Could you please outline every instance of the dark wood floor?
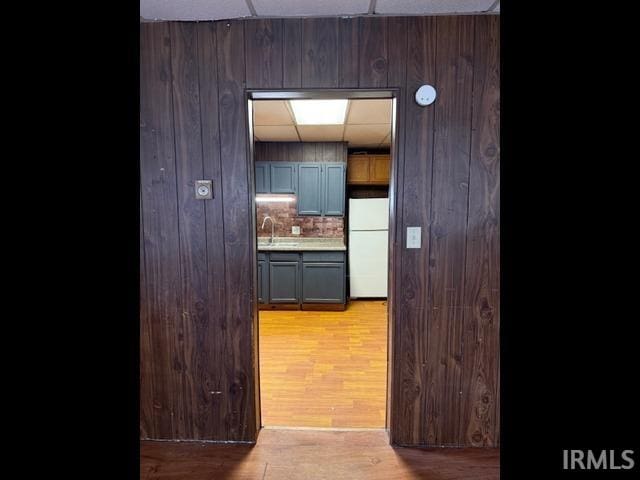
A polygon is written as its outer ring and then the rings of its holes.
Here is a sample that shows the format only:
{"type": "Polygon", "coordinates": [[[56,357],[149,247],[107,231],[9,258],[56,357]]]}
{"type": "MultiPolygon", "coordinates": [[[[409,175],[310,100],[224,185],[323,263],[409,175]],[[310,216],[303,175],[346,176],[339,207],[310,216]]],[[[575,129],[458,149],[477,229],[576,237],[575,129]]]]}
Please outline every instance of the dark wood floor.
{"type": "Polygon", "coordinates": [[[286,480],[291,479],[310,480],[321,479],[326,480],[357,479],[378,480],[403,480],[408,479],[441,480],[457,479],[472,480],[497,480],[499,476],[499,449],[465,448],[461,449],[449,448],[428,449],[396,448],[389,446],[386,432],[379,430],[357,431],[335,431],[262,429],[256,446],[186,442],[163,442],[145,441],[141,442],[140,480],[219,480],[286,480]]]}

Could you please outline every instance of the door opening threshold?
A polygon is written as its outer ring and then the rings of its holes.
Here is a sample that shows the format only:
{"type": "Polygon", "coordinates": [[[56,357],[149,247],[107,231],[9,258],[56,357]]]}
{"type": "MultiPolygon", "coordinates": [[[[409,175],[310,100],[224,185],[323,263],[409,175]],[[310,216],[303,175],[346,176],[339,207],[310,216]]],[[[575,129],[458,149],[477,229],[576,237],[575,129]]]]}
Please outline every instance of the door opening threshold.
{"type": "Polygon", "coordinates": [[[384,427],[375,428],[357,427],[309,427],[301,426],[303,427],[287,426],[263,426],[262,429],[269,430],[298,430],[321,431],[385,431],[384,427]]]}

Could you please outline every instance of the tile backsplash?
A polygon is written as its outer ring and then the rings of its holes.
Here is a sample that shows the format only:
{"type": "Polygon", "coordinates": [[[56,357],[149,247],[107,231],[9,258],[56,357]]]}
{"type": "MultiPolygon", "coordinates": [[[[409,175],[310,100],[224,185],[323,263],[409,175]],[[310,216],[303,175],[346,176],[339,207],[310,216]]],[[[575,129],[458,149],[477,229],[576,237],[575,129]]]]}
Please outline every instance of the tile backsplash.
{"type": "Polygon", "coordinates": [[[262,202],[256,203],[257,217],[257,237],[269,237],[271,234],[271,224],[268,220],[263,231],[260,228],[266,215],[271,216],[275,221],[275,236],[280,237],[292,237],[292,226],[300,226],[300,237],[319,237],[340,238],[344,238],[344,217],[297,216],[297,207],[296,200],[290,202],[262,202]]]}

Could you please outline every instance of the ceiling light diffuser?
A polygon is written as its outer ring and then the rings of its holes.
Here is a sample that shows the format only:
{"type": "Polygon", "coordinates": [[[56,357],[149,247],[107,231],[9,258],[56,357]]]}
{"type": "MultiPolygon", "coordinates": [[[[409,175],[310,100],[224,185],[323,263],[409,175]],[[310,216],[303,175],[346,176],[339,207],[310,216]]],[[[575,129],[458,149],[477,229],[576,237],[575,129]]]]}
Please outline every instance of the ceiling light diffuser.
{"type": "Polygon", "coordinates": [[[318,100],[314,99],[312,100],[290,100],[290,104],[295,117],[297,125],[335,125],[344,124],[348,99],[318,100]]]}

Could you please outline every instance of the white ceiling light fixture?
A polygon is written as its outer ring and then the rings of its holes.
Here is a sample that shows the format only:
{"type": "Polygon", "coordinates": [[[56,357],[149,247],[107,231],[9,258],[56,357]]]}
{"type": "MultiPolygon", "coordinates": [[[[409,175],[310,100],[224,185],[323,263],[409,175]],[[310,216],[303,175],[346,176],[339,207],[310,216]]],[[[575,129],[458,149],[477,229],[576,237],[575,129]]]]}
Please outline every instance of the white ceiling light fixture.
{"type": "Polygon", "coordinates": [[[344,124],[348,102],[348,99],[314,100],[289,100],[291,107],[294,114],[297,125],[339,125],[344,124]]]}

